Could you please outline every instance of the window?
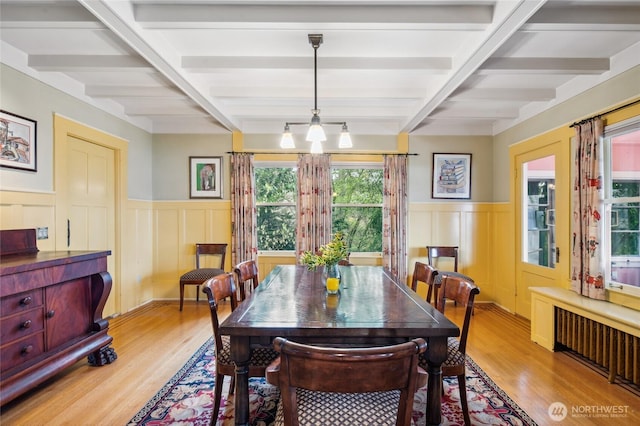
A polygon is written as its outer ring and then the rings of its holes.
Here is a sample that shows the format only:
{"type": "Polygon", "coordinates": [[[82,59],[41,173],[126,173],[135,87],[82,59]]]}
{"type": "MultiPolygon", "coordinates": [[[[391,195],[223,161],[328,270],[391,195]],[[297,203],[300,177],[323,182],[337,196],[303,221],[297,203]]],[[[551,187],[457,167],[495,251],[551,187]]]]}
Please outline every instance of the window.
{"type": "Polygon", "coordinates": [[[525,187],[527,198],[523,199],[524,205],[523,212],[526,216],[523,221],[523,261],[528,263],[551,268],[555,268],[556,250],[555,227],[555,155],[544,157],[523,163],[523,183],[525,187]]]}
{"type": "Polygon", "coordinates": [[[332,185],[333,195],[332,218],[332,232],[340,231],[345,233],[350,252],[382,252],[382,213],[383,191],[383,170],[381,165],[351,165],[334,165],[332,169],[332,185]]]}
{"type": "Polygon", "coordinates": [[[256,165],[255,171],[256,191],[258,249],[262,251],[295,251],[296,216],[297,184],[297,167],[281,163],[276,167],[269,165],[256,165]]]}
{"type": "Polygon", "coordinates": [[[606,258],[605,265],[608,287],[613,288],[623,288],[627,286],[640,287],[640,223],[639,219],[640,207],[640,120],[635,119],[605,129],[604,149],[605,165],[605,177],[604,181],[605,197],[605,218],[603,227],[606,258]]]}
{"type": "MultiPolygon", "coordinates": [[[[357,164],[334,164],[332,168],[332,187],[333,195],[332,218],[332,232],[342,231],[346,234],[350,252],[382,252],[382,219],[383,173],[382,165],[357,164]]],[[[294,164],[276,163],[257,163],[255,168],[258,247],[259,251],[295,251],[297,184],[297,169],[294,164]]]]}

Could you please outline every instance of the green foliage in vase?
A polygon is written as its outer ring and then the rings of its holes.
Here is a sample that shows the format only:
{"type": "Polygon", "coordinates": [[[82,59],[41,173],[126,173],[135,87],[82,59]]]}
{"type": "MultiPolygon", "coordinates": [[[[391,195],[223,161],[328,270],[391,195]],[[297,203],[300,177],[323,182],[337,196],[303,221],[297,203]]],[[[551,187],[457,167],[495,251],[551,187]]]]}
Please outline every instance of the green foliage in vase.
{"type": "Polygon", "coordinates": [[[341,232],[336,232],[333,239],[328,243],[320,247],[317,253],[315,253],[308,251],[304,252],[301,257],[301,263],[310,269],[314,269],[318,266],[323,265],[335,265],[341,260],[348,258],[348,248],[346,243],[344,234],[341,232]]]}

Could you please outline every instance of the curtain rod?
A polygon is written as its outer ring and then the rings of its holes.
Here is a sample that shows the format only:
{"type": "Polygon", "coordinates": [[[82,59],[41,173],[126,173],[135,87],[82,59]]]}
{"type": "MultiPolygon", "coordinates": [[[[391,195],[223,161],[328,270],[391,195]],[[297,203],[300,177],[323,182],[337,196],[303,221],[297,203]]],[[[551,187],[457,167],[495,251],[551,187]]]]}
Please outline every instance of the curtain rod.
{"type": "MultiPolygon", "coordinates": [[[[384,155],[407,156],[418,156],[418,153],[391,153],[369,152],[364,153],[354,152],[326,152],[323,154],[338,155],[384,155]]],[[[257,154],[274,155],[308,154],[308,152],[262,152],[240,151],[227,151],[226,154],[243,154],[257,154]]]]}
{"type": "Polygon", "coordinates": [[[574,122],[570,127],[571,128],[585,123],[590,120],[597,118],[601,118],[603,116],[623,109],[634,105],[640,103],[640,99],[634,101],[627,104],[621,106],[591,117],[582,120],[578,122],[574,122]]]}

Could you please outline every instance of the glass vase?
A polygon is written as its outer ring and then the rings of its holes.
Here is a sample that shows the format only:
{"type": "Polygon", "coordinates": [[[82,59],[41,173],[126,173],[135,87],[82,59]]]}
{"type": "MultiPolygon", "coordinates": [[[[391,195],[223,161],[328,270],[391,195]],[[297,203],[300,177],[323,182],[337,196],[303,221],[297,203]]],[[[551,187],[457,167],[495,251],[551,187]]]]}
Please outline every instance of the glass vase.
{"type": "Polygon", "coordinates": [[[340,284],[340,272],[339,268],[337,264],[331,264],[329,265],[325,265],[326,285],[326,289],[329,294],[337,294],[339,290],[340,284]]]}

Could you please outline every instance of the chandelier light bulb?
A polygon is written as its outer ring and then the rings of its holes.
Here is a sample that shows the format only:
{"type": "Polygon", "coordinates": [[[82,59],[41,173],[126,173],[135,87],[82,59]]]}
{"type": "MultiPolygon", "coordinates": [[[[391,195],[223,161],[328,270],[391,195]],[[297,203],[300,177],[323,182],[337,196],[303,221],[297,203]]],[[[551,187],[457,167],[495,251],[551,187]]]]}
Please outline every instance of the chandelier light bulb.
{"type": "Polygon", "coordinates": [[[295,148],[295,144],[288,123],[285,127],[280,144],[281,149],[291,149],[295,148]]]}
{"type": "Polygon", "coordinates": [[[314,140],[316,141],[312,141],[310,152],[312,154],[322,154],[323,152],[322,144],[320,140],[314,140]]]}
{"type": "Polygon", "coordinates": [[[352,141],[349,133],[347,127],[346,123],[343,125],[339,140],[339,144],[338,147],[342,149],[345,148],[352,148],[352,141]]]}

